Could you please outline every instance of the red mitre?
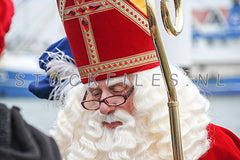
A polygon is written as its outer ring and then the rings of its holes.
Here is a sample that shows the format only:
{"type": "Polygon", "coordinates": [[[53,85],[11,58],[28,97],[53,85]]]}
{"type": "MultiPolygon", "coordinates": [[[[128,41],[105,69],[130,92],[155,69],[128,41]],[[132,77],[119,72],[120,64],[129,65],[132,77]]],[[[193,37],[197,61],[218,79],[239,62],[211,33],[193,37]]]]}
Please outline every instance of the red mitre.
{"type": "Polygon", "coordinates": [[[151,37],[147,17],[139,7],[143,4],[144,0],[66,0],[57,0],[60,15],[63,22],[73,55],[80,74],[82,83],[87,83],[90,75],[94,75],[96,81],[97,80],[106,79],[108,73],[114,73],[118,76],[126,74],[150,69],[159,65],[151,37]]]}
{"type": "Polygon", "coordinates": [[[1,55],[1,54],[5,46],[5,42],[4,39],[5,35],[9,30],[11,22],[12,17],[14,13],[14,9],[13,2],[10,0],[0,0],[0,57],[1,55]]]}

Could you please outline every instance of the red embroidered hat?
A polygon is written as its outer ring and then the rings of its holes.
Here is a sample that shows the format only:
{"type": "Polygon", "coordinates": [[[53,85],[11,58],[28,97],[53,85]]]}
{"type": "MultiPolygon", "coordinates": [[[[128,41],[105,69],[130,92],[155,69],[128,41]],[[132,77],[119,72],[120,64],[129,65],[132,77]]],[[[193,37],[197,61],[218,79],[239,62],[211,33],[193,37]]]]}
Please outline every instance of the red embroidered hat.
{"type": "Polygon", "coordinates": [[[87,83],[90,75],[95,75],[95,80],[106,79],[108,73],[115,73],[117,77],[126,73],[126,74],[153,68],[159,65],[151,37],[144,5],[146,1],[140,0],[57,0],[60,15],[64,25],[65,29],[71,48],[77,66],[81,77],[82,83],[87,83]]]}

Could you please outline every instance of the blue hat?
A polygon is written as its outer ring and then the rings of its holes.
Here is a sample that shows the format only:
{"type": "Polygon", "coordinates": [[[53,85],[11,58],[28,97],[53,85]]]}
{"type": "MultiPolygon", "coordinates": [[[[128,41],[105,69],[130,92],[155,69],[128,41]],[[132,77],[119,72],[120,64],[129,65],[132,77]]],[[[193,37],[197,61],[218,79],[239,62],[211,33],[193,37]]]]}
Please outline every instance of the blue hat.
{"type": "MultiPolygon", "coordinates": [[[[53,60],[53,55],[55,54],[54,58],[56,55],[62,57],[71,57],[66,60],[70,60],[73,63],[75,64],[70,46],[67,38],[66,37],[62,39],[48,47],[47,49],[42,55],[39,59],[39,64],[40,68],[46,71],[46,73],[48,69],[46,65],[52,60],[53,60]]],[[[51,77],[47,76],[46,77],[38,82],[38,84],[37,86],[35,81],[30,83],[28,90],[31,92],[35,95],[40,98],[49,99],[49,96],[52,91],[55,88],[50,85],[49,80],[49,79],[51,77]]]]}

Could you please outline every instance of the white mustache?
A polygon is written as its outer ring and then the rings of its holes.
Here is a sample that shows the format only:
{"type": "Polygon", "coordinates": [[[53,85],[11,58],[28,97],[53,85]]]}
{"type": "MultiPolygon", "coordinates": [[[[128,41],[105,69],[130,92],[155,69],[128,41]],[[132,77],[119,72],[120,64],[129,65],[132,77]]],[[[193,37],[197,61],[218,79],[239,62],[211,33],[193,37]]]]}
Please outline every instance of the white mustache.
{"type": "Polygon", "coordinates": [[[113,113],[109,115],[105,115],[101,114],[99,115],[100,121],[110,123],[116,122],[118,121],[123,123],[123,125],[132,126],[132,127],[135,126],[135,121],[134,117],[127,112],[123,110],[119,109],[117,110],[113,113]]]}

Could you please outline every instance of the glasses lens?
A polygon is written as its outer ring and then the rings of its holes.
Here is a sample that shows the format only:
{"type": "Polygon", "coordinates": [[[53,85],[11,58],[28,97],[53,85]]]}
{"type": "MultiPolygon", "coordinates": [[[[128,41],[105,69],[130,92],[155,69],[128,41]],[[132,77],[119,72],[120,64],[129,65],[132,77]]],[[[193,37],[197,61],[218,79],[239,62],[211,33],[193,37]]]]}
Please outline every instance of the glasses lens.
{"type": "Polygon", "coordinates": [[[124,97],[122,96],[112,96],[114,97],[110,97],[106,99],[105,98],[105,102],[110,106],[116,106],[124,103],[125,101],[124,97]]]}
{"type": "Polygon", "coordinates": [[[87,101],[83,103],[84,107],[90,110],[93,110],[98,108],[99,106],[99,102],[97,101],[87,101]]]}

